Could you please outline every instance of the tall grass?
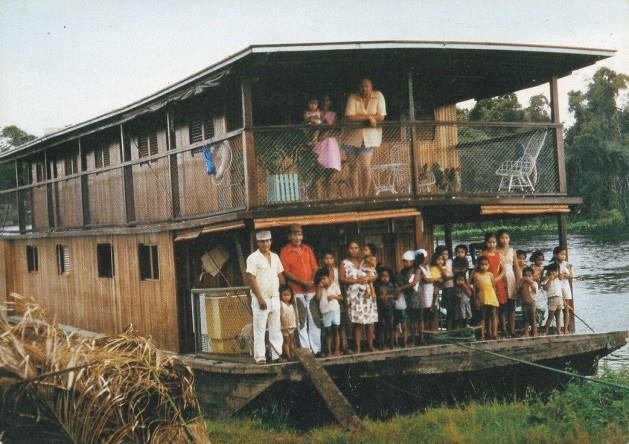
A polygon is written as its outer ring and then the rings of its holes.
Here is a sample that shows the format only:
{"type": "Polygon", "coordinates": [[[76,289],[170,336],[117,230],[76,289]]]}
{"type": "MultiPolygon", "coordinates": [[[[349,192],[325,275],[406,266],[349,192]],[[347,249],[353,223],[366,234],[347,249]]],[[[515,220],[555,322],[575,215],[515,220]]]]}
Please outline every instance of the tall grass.
{"type": "MultiPolygon", "coordinates": [[[[511,403],[493,401],[485,403],[475,402],[454,408],[448,407],[431,408],[422,413],[395,417],[385,421],[365,420],[367,430],[364,434],[349,433],[336,426],[318,428],[302,433],[289,429],[283,423],[278,429],[274,429],[260,419],[231,419],[208,422],[210,438],[217,443],[237,442],[242,443],[398,443],[612,443],[624,444],[629,441],[629,393],[607,386],[588,382],[571,384],[564,390],[554,392],[543,399],[532,393],[523,401],[511,403]]],[[[605,371],[601,378],[625,385],[629,384],[629,368],[617,372],[605,371]]]]}
{"type": "Polygon", "coordinates": [[[23,315],[17,324],[8,323],[6,316],[0,316],[0,428],[8,442],[19,441],[91,443],[148,442],[208,442],[207,434],[193,386],[193,372],[174,357],[163,354],[147,339],[137,335],[130,329],[119,335],[97,339],[81,338],[68,334],[48,319],[43,309],[33,301],[23,299],[18,295],[11,295],[17,303],[15,310],[23,315]]]}

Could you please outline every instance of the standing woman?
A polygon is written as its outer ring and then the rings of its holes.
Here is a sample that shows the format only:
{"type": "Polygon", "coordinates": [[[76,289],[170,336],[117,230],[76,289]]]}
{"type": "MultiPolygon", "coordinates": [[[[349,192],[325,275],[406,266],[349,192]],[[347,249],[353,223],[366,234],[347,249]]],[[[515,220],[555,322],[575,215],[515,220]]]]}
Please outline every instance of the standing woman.
{"type": "Polygon", "coordinates": [[[506,337],[506,324],[505,313],[508,300],[506,287],[504,279],[505,272],[501,262],[501,256],[497,249],[497,236],[492,232],[485,234],[484,248],[480,255],[488,258],[489,266],[489,270],[494,277],[495,290],[499,304],[499,324],[502,332],[506,337]]]}
{"type": "Polygon", "coordinates": [[[376,278],[368,277],[361,269],[361,249],[359,245],[356,241],[350,241],[347,245],[347,258],[343,260],[339,272],[339,279],[340,283],[346,286],[346,293],[349,305],[349,319],[352,324],[355,344],[355,352],[360,354],[363,327],[366,325],[367,329],[367,340],[369,351],[376,351],[373,345],[374,333],[374,325],[378,321],[377,304],[375,297],[368,292],[369,284],[376,278]]]}
{"type": "Polygon", "coordinates": [[[517,294],[517,289],[520,273],[521,273],[515,250],[510,247],[510,236],[507,230],[502,229],[497,232],[497,250],[500,256],[504,274],[504,283],[507,296],[506,314],[509,332],[513,338],[515,335],[515,313],[517,294]]]}

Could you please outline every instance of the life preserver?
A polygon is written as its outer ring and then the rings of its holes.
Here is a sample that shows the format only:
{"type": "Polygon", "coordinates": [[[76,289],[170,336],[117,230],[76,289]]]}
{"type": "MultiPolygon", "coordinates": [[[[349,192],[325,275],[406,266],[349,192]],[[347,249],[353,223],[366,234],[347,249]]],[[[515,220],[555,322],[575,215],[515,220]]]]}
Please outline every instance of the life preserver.
{"type": "Polygon", "coordinates": [[[212,177],[212,181],[216,184],[220,184],[224,177],[226,172],[230,169],[232,161],[232,151],[231,146],[227,140],[225,140],[213,148],[214,159],[216,164],[216,173],[212,177]]]}

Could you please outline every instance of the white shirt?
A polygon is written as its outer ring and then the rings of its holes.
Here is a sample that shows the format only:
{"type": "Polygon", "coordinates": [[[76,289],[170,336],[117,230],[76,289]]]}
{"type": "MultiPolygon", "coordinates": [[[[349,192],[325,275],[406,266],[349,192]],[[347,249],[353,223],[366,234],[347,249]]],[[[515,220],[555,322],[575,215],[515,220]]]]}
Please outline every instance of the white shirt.
{"type": "Polygon", "coordinates": [[[278,275],[284,271],[284,270],[278,255],[270,251],[270,261],[258,250],[257,250],[249,256],[246,261],[246,273],[255,276],[259,289],[263,298],[279,297],[279,279],[278,275]]]}
{"type": "Polygon", "coordinates": [[[322,291],[320,303],[319,307],[322,314],[335,311],[340,311],[340,306],[338,300],[334,299],[330,300],[328,298],[329,295],[336,296],[341,294],[341,291],[339,287],[336,283],[332,283],[330,286],[322,291]]]}
{"type": "MultiPolygon", "coordinates": [[[[345,111],[345,116],[351,116],[359,114],[366,114],[370,115],[375,114],[386,115],[386,106],[384,97],[382,93],[378,91],[373,91],[366,107],[360,94],[351,94],[348,98],[345,111]]],[[[382,127],[373,128],[368,127],[360,129],[350,129],[343,132],[343,143],[349,145],[359,147],[364,145],[366,147],[380,147],[382,140],[382,127]]]]}

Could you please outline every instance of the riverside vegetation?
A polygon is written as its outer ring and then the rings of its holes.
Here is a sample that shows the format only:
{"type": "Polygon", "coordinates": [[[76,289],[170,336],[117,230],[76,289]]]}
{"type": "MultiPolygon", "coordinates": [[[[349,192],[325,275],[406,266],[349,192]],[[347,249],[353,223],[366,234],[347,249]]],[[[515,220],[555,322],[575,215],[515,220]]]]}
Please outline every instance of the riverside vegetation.
{"type": "Polygon", "coordinates": [[[598,378],[628,387],[624,390],[590,382],[572,382],[563,390],[541,395],[531,392],[522,401],[514,402],[491,401],[466,403],[456,407],[435,407],[411,415],[399,416],[383,421],[365,420],[366,432],[347,432],[337,426],[319,427],[306,432],[298,432],[288,426],[288,413],[276,404],[254,413],[253,418],[234,418],[207,422],[211,442],[252,444],[271,443],[319,443],[323,444],[344,443],[478,443],[482,442],[501,443],[614,443],[623,444],[629,442],[629,366],[618,371],[604,370],[598,378]]]}

